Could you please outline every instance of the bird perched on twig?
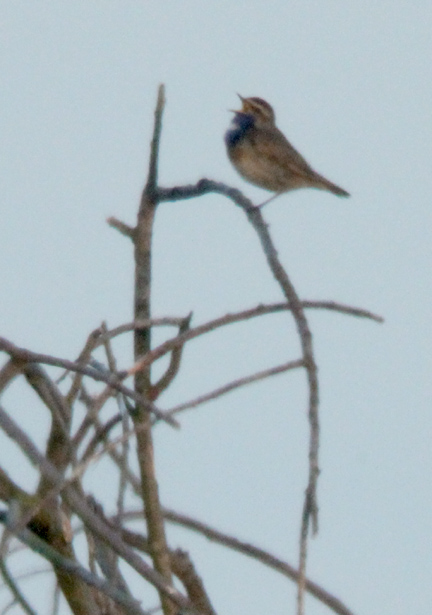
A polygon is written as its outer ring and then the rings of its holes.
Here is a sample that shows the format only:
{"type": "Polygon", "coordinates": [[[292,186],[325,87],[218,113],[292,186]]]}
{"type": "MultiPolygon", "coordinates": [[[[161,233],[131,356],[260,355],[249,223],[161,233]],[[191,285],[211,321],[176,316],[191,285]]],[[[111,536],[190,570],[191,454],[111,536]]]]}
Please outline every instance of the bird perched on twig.
{"type": "Polygon", "coordinates": [[[259,97],[244,98],[239,95],[242,102],[242,107],[241,111],[236,111],[231,125],[225,136],[228,155],[230,160],[240,175],[253,184],[276,193],[273,197],[266,201],[263,205],[284,192],[301,188],[315,188],[329,191],[339,196],[348,197],[349,193],[317,173],[289,142],[280,130],[276,127],[274,110],[269,103],[259,97]]]}

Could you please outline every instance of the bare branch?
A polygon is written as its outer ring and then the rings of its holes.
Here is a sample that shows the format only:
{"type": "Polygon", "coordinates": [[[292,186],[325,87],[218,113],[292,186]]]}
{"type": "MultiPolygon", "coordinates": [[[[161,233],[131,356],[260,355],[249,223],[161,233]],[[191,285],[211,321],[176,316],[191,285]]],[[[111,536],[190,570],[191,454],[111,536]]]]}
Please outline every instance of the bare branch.
{"type": "Polygon", "coordinates": [[[251,201],[244,196],[240,190],[230,187],[223,183],[203,178],[195,184],[181,186],[177,186],[172,188],[158,188],[158,202],[183,200],[200,196],[211,193],[218,193],[223,195],[232,200],[239,206],[247,209],[254,207],[251,201]]]}
{"type": "Polygon", "coordinates": [[[190,558],[188,553],[180,549],[170,552],[173,572],[180,580],[186,589],[189,598],[194,605],[196,609],[205,615],[217,615],[211,603],[201,578],[198,574],[190,558]]]}
{"type": "MultiPolygon", "coordinates": [[[[135,236],[135,288],[134,317],[135,321],[149,319],[151,315],[150,299],[151,295],[151,249],[154,219],[157,202],[157,181],[158,157],[165,97],[164,86],[160,85],[158,93],[147,182],[142,194],[135,236]]],[[[151,429],[152,425],[150,413],[144,404],[138,402],[132,416],[136,429],[138,456],[141,480],[141,493],[149,538],[150,552],[155,569],[164,577],[167,583],[172,584],[172,575],[164,524],[159,497],[154,461],[154,447],[151,429]]],[[[134,353],[135,359],[149,352],[151,345],[151,329],[134,330],[134,353]]],[[[135,391],[141,398],[152,399],[150,367],[135,374],[135,391]]],[[[174,605],[167,597],[165,592],[159,592],[164,615],[175,615],[174,605]]]]}
{"type": "MultiPolygon", "coordinates": [[[[213,541],[252,558],[273,569],[294,581],[298,582],[298,570],[286,562],[266,551],[254,545],[222,532],[187,515],[165,508],[163,512],[164,518],[168,521],[194,531],[213,541]]],[[[339,615],[354,615],[352,611],[338,598],[313,581],[306,579],[306,591],[312,595],[339,615]]],[[[138,549],[148,552],[148,542],[141,535],[124,528],[121,533],[125,541],[138,549]]],[[[128,469],[128,479],[134,491],[139,494],[140,490],[139,481],[132,472],[128,469]]],[[[140,518],[143,513],[139,512],[129,512],[124,515],[126,519],[140,518]]],[[[109,451],[114,462],[118,461],[118,454],[114,451],[109,451]]],[[[172,563],[174,572],[176,567],[172,563]]]]}
{"type": "MultiPolygon", "coordinates": [[[[74,456],[74,452],[72,448],[69,435],[71,415],[70,408],[56,384],[51,380],[46,372],[41,366],[34,363],[27,363],[24,368],[23,371],[29,384],[32,386],[51,413],[51,426],[46,448],[46,457],[61,473],[65,470],[68,464],[74,456]]],[[[41,475],[37,491],[39,496],[44,497],[53,486],[41,475]]]]}
{"type": "Polygon", "coordinates": [[[18,365],[17,362],[10,359],[2,368],[0,371],[0,395],[12,381],[16,377],[22,373],[21,366],[18,365]]]}
{"type": "MultiPolygon", "coordinates": [[[[96,588],[104,593],[119,604],[125,606],[132,615],[148,615],[140,607],[138,602],[123,592],[117,589],[107,581],[99,578],[85,569],[75,561],[67,558],[62,555],[43,540],[27,529],[21,529],[17,534],[18,538],[33,550],[52,563],[55,568],[59,568],[83,581],[88,585],[96,588]]],[[[14,526],[8,523],[7,515],[3,511],[0,515],[0,522],[5,523],[10,531],[14,533],[14,526]]],[[[34,611],[26,611],[34,615],[34,611]]]]}
{"type": "Polygon", "coordinates": [[[0,467],[0,500],[8,503],[13,500],[23,503],[32,501],[32,497],[14,482],[4,470],[0,467]]]}
{"type": "Polygon", "coordinates": [[[304,300],[300,302],[304,308],[317,309],[321,309],[338,312],[357,317],[369,319],[373,320],[379,323],[384,323],[384,318],[368,310],[347,305],[332,301],[312,301],[304,300]]]}
{"type": "MultiPolygon", "coordinates": [[[[196,531],[212,540],[251,557],[280,572],[297,583],[297,615],[304,615],[304,595],[307,590],[339,615],[354,615],[339,600],[305,577],[309,533],[318,531],[317,485],[319,474],[319,384],[311,331],[305,313],[306,309],[323,309],[383,322],[381,317],[369,311],[329,301],[301,301],[279,257],[260,207],[256,206],[237,189],[205,178],[194,184],[167,189],[158,186],[158,162],[165,98],[164,85],[158,92],[146,185],[142,191],[136,227],[132,227],[112,216],[107,223],[133,242],[135,259],[134,321],[108,331],[105,323],[90,334],[77,360],[73,362],[19,348],[4,338],[0,338],[0,350],[10,355],[0,371],[0,394],[17,375],[23,375],[50,412],[51,428],[45,454],[40,451],[22,428],[0,407],[0,429],[13,440],[39,472],[39,484],[36,495],[29,495],[14,483],[0,466],[0,498],[9,504],[9,512],[0,511],[0,521],[6,528],[3,536],[13,533],[52,564],[60,588],[75,615],[127,615],[148,615],[130,593],[118,566],[120,557],[157,590],[164,615],[216,615],[200,578],[186,552],[169,550],[165,523],[172,522],[196,531]],[[301,520],[298,570],[267,552],[188,517],[163,508],[161,504],[154,462],[155,455],[152,428],[159,419],[179,428],[174,415],[212,400],[250,383],[297,368],[305,368],[308,391],[309,447],[309,473],[301,520]],[[191,314],[185,318],[151,318],[152,239],[156,210],[160,203],[198,197],[211,193],[221,194],[240,207],[255,230],[271,272],[286,298],[286,302],[256,307],[224,316],[190,329],[191,314]],[[243,377],[164,412],[153,403],[178,375],[184,345],[189,341],[224,326],[266,314],[286,311],[292,312],[301,346],[300,359],[243,377]],[[108,453],[120,470],[116,525],[107,519],[97,501],[85,496],[80,480],[90,463],[108,453]],[[123,528],[123,520],[131,517],[125,510],[125,492],[129,483],[142,500],[148,538],[123,528]],[[111,344],[112,338],[133,330],[134,364],[130,370],[118,372],[111,344]],[[80,565],[75,557],[69,516],[75,513],[84,524],[88,538],[90,572],[80,565]],[[40,364],[64,368],[75,373],[69,392],[65,397],[40,364]],[[73,439],[69,436],[73,406],[79,394],[88,411],[73,439]],[[152,349],[151,339],[154,326],[175,326],[178,330],[175,336],[152,349]],[[154,385],[151,377],[152,363],[171,352],[169,367],[154,385]],[[111,397],[115,397],[119,412],[101,424],[100,410],[111,397]],[[128,453],[129,437],[136,437],[139,480],[132,470],[128,453]],[[108,368],[91,361],[92,350],[105,346],[108,368]],[[107,385],[95,387],[98,393],[89,394],[84,376],[107,385]],[[110,430],[122,420],[123,431],[119,437],[113,438],[110,430]],[[181,580],[188,596],[177,590],[173,583],[173,574],[181,580]],[[136,550],[150,554],[153,566],[148,565],[136,550]],[[129,376],[134,376],[134,390],[122,383],[129,376]],[[107,579],[98,578],[96,561],[107,579]],[[78,446],[82,457],[77,461],[78,446]]],[[[0,549],[0,570],[15,599],[27,614],[35,615],[6,568],[5,550],[0,549]]]]}
{"type": "Polygon", "coordinates": [[[195,613],[197,613],[188,599],[187,599],[171,585],[167,583],[164,577],[149,566],[130,549],[124,543],[118,533],[114,531],[95,514],[77,491],[73,485],[63,484],[61,475],[56,469],[38,450],[25,433],[0,406],[0,426],[8,436],[12,438],[23,451],[31,462],[53,483],[57,483],[64,486],[62,493],[64,499],[68,505],[81,519],[89,530],[101,539],[107,541],[115,552],[119,555],[142,576],[178,606],[185,609],[190,609],[195,613]]]}
{"type": "MultiPolygon", "coordinates": [[[[188,341],[224,326],[264,315],[286,311],[291,311],[289,304],[285,303],[268,304],[261,304],[256,307],[223,316],[193,328],[182,334],[169,339],[158,346],[140,358],[132,368],[128,370],[127,374],[131,375],[142,369],[145,369],[154,362],[175,348],[184,344],[188,341]]],[[[378,322],[383,322],[382,317],[363,309],[349,306],[329,301],[302,301],[302,305],[304,308],[329,310],[374,320],[378,322]]],[[[119,327],[108,334],[110,335],[117,334],[117,330],[124,332],[123,327],[119,327]]],[[[120,376],[125,376],[121,372],[120,376]]]]}
{"type": "MultiPolygon", "coordinates": [[[[179,370],[180,366],[183,349],[183,344],[181,346],[174,348],[171,354],[171,359],[168,368],[162,377],[152,386],[150,391],[152,400],[156,399],[162,392],[168,388],[175,378],[179,370]]],[[[179,335],[189,330],[190,322],[192,316],[192,312],[183,320],[179,328],[179,335]]]]}
{"type": "Polygon", "coordinates": [[[293,361],[265,370],[256,373],[246,377],[238,379],[219,388],[207,394],[198,397],[190,401],[174,407],[167,411],[168,415],[172,415],[197,406],[219,397],[236,389],[254,382],[265,379],[272,376],[286,372],[286,371],[304,367],[304,364],[302,360],[293,361]]]}
{"type": "MultiPolygon", "coordinates": [[[[203,615],[217,615],[208,596],[203,583],[191,561],[188,554],[180,549],[169,551],[172,569],[174,574],[178,577],[184,586],[192,603],[203,615]]],[[[123,527],[122,536],[126,543],[143,552],[149,553],[149,544],[147,538],[142,535],[123,527]]]]}
{"type": "MultiPolygon", "coordinates": [[[[285,576],[295,582],[298,581],[299,574],[296,568],[265,550],[216,529],[189,516],[169,509],[163,508],[164,517],[170,522],[196,532],[211,541],[219,544],[253,559],[285,576]]],[[[354,615],[352,611],[340,600],[315,582],[306,580],[306,591],[339,615],[354,615]]],[[[148,553],[148,544],[145,537],[126,528],[122,532],[123,540],[137,549],[148,553]]],[[[140,517],[142,513],[129,511],[125,518],[132,520],[140,517]]],[[[173,571],[175,567],[173,562],[173,571]]]]}
{"type": "MultiPolygon", "coordinates": [[[[129,418],[123,401],[124,399],[121,395],[117,395],[117,403],[121,417],[122,429],[122,451],[121,455],[122,459],[122,463],[120,469],[119,484],[117,502],[117,508],[120,528],[122,524],[122,515],[124,511],[124,506],[127,484],[127,478],[125,474],[125,469],[128,465],[129,447],[129,437],[126,436],[129,432],[129,418]]],[[[109,369],[112,373],[117,373],[117,364],[112,347],[111,339],[105,336],[103,342],[108,363],[109,369]]],[[[108,329],[105,321],[102,325],[103,333],[107,333],[108,329]]]]}
{"type": "Polygon", "coordinates": [[[16,602],[20,605],[24,612],[28,615],[37,615],[20,590],[18,586],[15,582],[13,576],[10,574],[6,564],[5,560],[2,556],[0,559],[0,571],[5,583],[9,588],[16,602]]]}
{"type": "MultiPolygon", "coordinates": [[[[91,332],[86,341],[85,345],[76,362],[83,365],[87,365],[88,361],[90,360],[92,351],[97,347],[98,340],[103,332],[102,326],[91,332]]],[[[78,395],[81,385],[83,373],[76,373],[69,391],[66,396],[67,403],[71,406],[78,395]]]]}
{"type": "Polygon", "coordinates": [[[34,352],[16,346],[4,338],[0,337],[0,350],[5,352],[18,361],[26,363],[40,363],[64,368],[70,371],[81,373],[88,376],[96,381],[104,382],[114,389],[122,393],[137,402],[143,404],[147,411],[152,413],[159,418],[174,427],[179,427],[179,425],[172,417],[167,417],[151,402],[145,399],[134,391],[126,387],[120,383],[118,377],[112,375],[108,375],[101,371],[91,367],[87,367],[71,361],[57,358],[52,356],[34,352]]]}
{"type": "Polygon", "coordinates": [[[120,414],[116,414],[116,415],[110,418],[105,425],[97,426],[94,434],[87,446],[81,458],[81,462],[85,462],[93,455],[96,448],[99,442],[106,441],[109,433],[114,427],[120,423],[122,418],[120,414]]]}
{"type": "Polygon", "coordinates": [[[37,394],[41,400],[51,413],[53,419],[58,425],[58,429],[62,432],[63,436],[68,436],[68,425],[70,418],[70,410],[61,392],[55,383],[39,365],[32,363],[22,364],[22,371],[27,381],[37,394]]]}
{"type": "Polygon", "coordinates": [[[117,230],[122,234],[127,237],[133,240],[135,239],[135,228],[131,227],[114,217],[109,217],[107,220],[108,225],[117,230]]]}
{"type": "Polygon", "coordinates": [[[158,91],[158,98],[155,111],[155,116],[153,136],[151,144],[150,161],[147,182],[145,189],[146,195],[144,195],[144,199],[149,199],[154,202],[156,202],[158,195],[157,179],[159,150],[162,126],[162,117],[166,101],[165,98],[165,88],[163,84],[160,84],[158,91]]]}
{"type": "Polygon", "coordinates": [[[124,333],[136,330],[141,330],[153,327],[162,326],[167,326],[180,327],[186,318],[182,317],[163,317],[161,318],[152,318],[140,320],[118,326],[106,332],[99,341],[99,345],[103,343],[103,338],[112,338],[124,333]]]}
{"type": "MultiPolygon", "coordinates": [[[[223,545],[233,550],[248,556],[277,571],[298,583],[299,573],[294,567],[266,551],[246,542],[215,529],[186,515],[164,508],[164,517],[171,522],[195,531],[206,537],[210,540],[223,545]]],[[[353,615],[353,612],[338,599],[313,581],[306,580],[306,590],[312,595],[330,608],[339,615],[353,615]]]]}
{"type": "Polygon", "coordinates": [[[303,511],[300,535],[300,572],[298,584],[298,614],[303,615],[304,607],[304,594],[308,528],[311,519],[314,533],[318,531],[317,483],[319,474],[318,454],[319,446],[319,417],[318,413],[319,393],[318,372],[313,350],[312,335],[301,303],[296,291],[278,257],[277,252],[259,207],[254,207],[252,203],[237,190],[223,184],[204,179],[198,182],[195,187],[188,186],[174,189],[176,192],[171,191],[171,199],[167,190],[159,190],[159,200],[177,200],[183,191],[183,198],[187,198],[208,192],[214,192],[223,194],[229,198],[237,205],[242,208],[258,236],[269,266],[276,280],[279,284],[290,306],[297,328],[301,344],[304,364],[307,373],[309,394],[308,412],[310,429],[309,450],[309,474],[303,511]]]}
{"type": "MultiPolygon", "coordinates": [[[[94,549],[95,557],[104,575],[108,581],[120,591],[132,598],[129,588],[118,566],[118,558],[115,553],[106,542],[99,539],[91,534],[91,539],[94,544],[94,549]]],[[[103,513],[102,506],[92,497],[90,496],[86,499],[89,505],[106,523],[106,519],[103,513]]]]}

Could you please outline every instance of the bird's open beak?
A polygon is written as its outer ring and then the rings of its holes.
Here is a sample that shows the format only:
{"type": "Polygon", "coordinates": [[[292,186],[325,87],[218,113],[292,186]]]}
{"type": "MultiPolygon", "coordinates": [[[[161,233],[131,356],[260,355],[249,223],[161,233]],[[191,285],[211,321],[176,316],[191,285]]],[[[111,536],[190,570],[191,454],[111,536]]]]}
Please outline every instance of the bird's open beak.
{"type": "MultiPolygon", "coordinates": [[[[238,110],[228,109],[229,112],[237,113],[241,113],[242,112],[238,110]]],[[[244,99],[241,95],[237,93],[237,95],[240,99],[242,102],[243,104],[244,99]]]]}
{"type": "Polygon", "coordinates": [[[246,110],[245,109],[245,102],[244,104],[245,98],[241,96],[241,95],[237,93],[237,94],[240,99],[242,103],[242,111],[246,110]]]}

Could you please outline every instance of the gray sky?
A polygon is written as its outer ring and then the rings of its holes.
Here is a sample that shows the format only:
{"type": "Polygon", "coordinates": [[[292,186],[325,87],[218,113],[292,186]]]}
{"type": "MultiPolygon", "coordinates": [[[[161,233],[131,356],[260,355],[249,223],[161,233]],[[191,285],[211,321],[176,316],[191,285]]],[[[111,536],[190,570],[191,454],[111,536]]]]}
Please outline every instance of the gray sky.
{"type": "MultiPolygon", "coordinates": [[[[336,0],[301,2],[283,0],[150,2],[28,2],[4,1],[0,12],[1,138],[0,322],[2,335],[31,349],[73,359],[79,352],[88,333],[105,319],[111,327],[131,319],[133,269],[131,245],[104,223],[110,214],[133,224],[146,169],[157,85],[164,81],[167,90],[160,172],[162,185],[189,183],[206,176],[238,187],[258,203],[268,194],[245,183],[228,163],[222,138],[238,101],[236,94],[262,97],[274,105],[279,127],[317,170],[353,194],[347,201],[319,191],[306,190],[280,197],[264,211],[281,258],[302,298],[335,300],[370,309],[386,317],[384,326],[327,312],[309,314],[320,371],[321,423],[320,534],[310,543],[309,576],[340,597],[358,615],[398,615],[429,612],[432,599],[431,476],[431,205],[431,4],[422,0],[343,3],[336,0]]],[[[259,384],[183,416],[181,433],[161,426],[156,436],[163,504],[191,514],[296,563],[298,528],[306,477],[305,376],[297,372],[259,384]]],[[[184,315],[193,309],[195,324],[228,312],[283,299],[267,268],[257,240],[241,211],[218,195],[159,207],[154,241],[154,315],[184,315]]],[[[298,357],[298,344],[289,318],[278,315],[218,333],[187,347],[182,377],[159,402],[164,409],[243,375],[298,357]]],[[[170,531],[173,545],[190,549],[220,615],[294,613],[294,588],[282,577],[185,532],[170,531]]],[[[44,421],[30,412],[34,399],[17,386],[8,391],[5,401],[42,442],[44,421]]],[[[130,344],[125,342],[118,350],[123,367],[131,363],[130,344]]],[[[327,614],[327,608],[310,600],[307,615],[327,614]]],[[[15,478],[25,481],[24,470],[9,456],[15,478]]],[[[103,476],[102,464],[94,476],[103,476]]]]}

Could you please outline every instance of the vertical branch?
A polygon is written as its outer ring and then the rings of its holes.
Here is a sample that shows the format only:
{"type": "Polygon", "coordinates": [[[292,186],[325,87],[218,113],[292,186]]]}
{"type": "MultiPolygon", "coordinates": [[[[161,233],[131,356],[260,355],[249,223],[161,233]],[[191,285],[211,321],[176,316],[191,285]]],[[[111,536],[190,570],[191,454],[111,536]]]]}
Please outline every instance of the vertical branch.
{"type": "Polygon", "coordinates": [[[299,335],[302,351],[302,358],[307,372],[309,395],[308,411],[310,427],[309,458],[309,474],[302,515],[300,538],[299,569],[297,603],[297,615],[304,615],[304,597],[306,585],[306,574],[307,540],[309,527],[311,519],[314,533],[318,531],[317,483],[319,472],[318,458],[319,440],[319,421],[318,410],[319,398],[318,369],[314,358],[312,336],[301,302],[294,287],[281,263],[259,208],[253,207],[244,208],[249,220],[257,232],[271,270],[274,276],[281,286],[293,315],[299,335]]]}
{"type": "MultiPolygon", "coordinates": [[[[150,158],[148,178],[142,196],[138,216],[138,220],[134,235],[135,243],[135,306],[134,317],[135,321],[146,320],[151,317],[150,301],[151,297],[151,248],[153,225],[157,200],[157,168],[162,115],[165,102],[164,87],[162,84],[159,88],[150,158]]],[[[158,489],[154,464],[154,449],[151,428],[151,417],[147,408],[138,403],[133,418],[136,430],[138,457],[141,479],[141,489],[148,532],[150,552],[155,569],[164,577],[168,583],[172,583],[172,574],[158,489]]],[[[134,333],[134,349],[135,361],[151,349],[151,328],[136,329],[134,333]]],[[[135,392],[147,398],[151,389],[151,379],[150,366],[135,375],[135,392]]],[[[160,593],[164,615],[175,615],[175,606],[164,594],[160,593]]]]}

